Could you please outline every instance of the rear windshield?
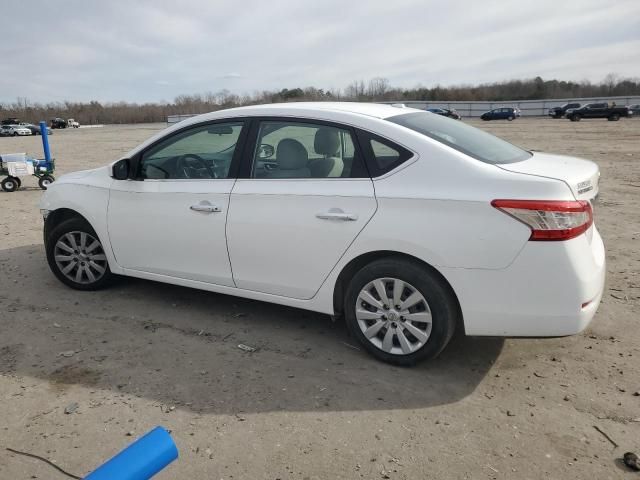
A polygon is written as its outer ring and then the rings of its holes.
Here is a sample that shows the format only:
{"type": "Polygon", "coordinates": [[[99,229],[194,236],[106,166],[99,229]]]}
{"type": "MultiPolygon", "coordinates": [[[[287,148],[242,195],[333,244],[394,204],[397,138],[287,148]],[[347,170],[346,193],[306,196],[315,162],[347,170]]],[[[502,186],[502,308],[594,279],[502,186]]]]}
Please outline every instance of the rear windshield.
{"type": "Polygon", "coordinates": [[[426,112],[416,112],[391,117],[386,120],[408,128],[440,142],[485,163],[496,164],[504,164],[517,162],[532,157],[531,153],[490,134],[462,122],[426,112]]]}

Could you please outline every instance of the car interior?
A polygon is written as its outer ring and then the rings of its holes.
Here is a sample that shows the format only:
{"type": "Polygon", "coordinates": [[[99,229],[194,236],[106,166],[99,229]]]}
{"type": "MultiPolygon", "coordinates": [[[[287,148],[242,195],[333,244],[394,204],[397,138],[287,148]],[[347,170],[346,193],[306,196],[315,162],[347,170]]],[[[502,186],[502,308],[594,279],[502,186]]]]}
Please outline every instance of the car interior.
{"type": "Polygon", "coordinates": [[[141,161],[140,176],[144,179],[204,179],[227,178],[237,141],[243,125],[236,125],[210,125],[197,128],[175,136],[144,153],[141,161]]]}
{"type": "Polygon", "coordinates": [[[276,122],[265,122],[261,127],[258,145],[254,159],[253,170],[252,174],[253,178],[333,178],[350,177],[355,151],[350,133],[334,127],[309,125],[298,125],[276,122]]]}
{"type": "MultiPolygon", "coordinates": [[[[370,176],[362,160],[358,158],[352,135],[348,130],[330,126],[301,123],[268,121],[261,124],[253,157],[251,178],[272,179],[365,178],[370,176]]],[[[144,152],[139,166],[139,178],[154,180],[177,179],[207,179],[228,178],[229,172],[242,124],[198,127],[172,137],[144,152]]],[[[400,159],[400,150],[372,138],[368,142],[380,175],[397,165],[400,159]]]]}

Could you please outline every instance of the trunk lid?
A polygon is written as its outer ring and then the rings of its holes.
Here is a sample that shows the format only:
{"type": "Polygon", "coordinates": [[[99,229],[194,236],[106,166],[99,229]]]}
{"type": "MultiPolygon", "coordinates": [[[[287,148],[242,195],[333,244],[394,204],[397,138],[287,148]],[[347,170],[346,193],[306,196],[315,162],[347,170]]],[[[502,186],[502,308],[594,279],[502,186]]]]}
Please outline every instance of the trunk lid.
{"type": "Polygon", "coordinates": [[[592,200],[598,195],[600,173],[598,165],[592,161],[561,155],[550,154],[539,152],[532,152],[533,156],[525,161],[496,165],[503,169],[514,172],[556,179],[564,181],[570,188],[577,200],[592,200]]]}

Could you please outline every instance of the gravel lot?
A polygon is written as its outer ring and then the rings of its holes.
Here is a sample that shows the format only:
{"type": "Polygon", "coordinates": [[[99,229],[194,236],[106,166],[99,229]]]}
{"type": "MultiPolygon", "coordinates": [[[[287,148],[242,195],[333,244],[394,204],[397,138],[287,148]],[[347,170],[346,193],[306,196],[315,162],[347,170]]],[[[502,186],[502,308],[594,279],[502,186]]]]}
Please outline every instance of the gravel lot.
{"type": "MultiPolygon", "coordinates": [[[[41,193],[34,179],[26,179],[23,190],[8,194],[0,191],[0,479],[66,479],[43,462],[6,452],[6,447],[43,455],[76,475],[84,475],[136,437],[159,423],[172,430],[182,458],[157,477],[161,479],[355,479],[493,478],[504,479],[632,478],[618,459],[627,451],[640,451],[640,365],[640,120],[573,122],[547,119],[521,119],[514,122],[473,123],[526,148],[575,155],[597,161],[602,171],[601,194],[596,206],[596,221],[607,247],[608,277],[604,299],[590,329],[575,337],[552,339],[457,338],[437,361],[410,369],[387,366],[352,347],[344,326],[323,315],[141,280],[124,279],[111,289],[93,293],[74,292],[55,280],[45,263],[38,203],[41,193]],[[249,354],[236,347],[241,343],[259,348],[249,354]],[[615,447],[596,427],[620,446],[615,447]]],[[[50,138],[59,174],[109,163],[165,125],[144,125],[58,131],[50,138]]],[[[0,153],[26,151],[41,156],[40,137],[0,138],[0,153]]]]}

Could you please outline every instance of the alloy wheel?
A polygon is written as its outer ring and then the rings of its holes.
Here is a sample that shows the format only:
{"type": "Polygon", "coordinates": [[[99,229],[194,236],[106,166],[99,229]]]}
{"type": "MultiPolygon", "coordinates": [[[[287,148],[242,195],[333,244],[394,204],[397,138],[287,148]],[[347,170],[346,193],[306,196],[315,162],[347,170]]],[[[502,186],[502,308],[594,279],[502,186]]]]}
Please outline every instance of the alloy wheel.
{"type": "Polygon", "coordinates": [[[54,258],[57,266],[62,274],[71,281],[82,284],[88,284],[95,283],[103,277],[107,269],[107,260],[101,243],[92,235],[86,232],[78,231],[73,231],[65,234],[59,238],[55,245],[54,252],[54,258]]]}
{"type": "Polygon", "coordinates": [[[431,310],[424,296],[414,287],[405,281],[395,278],[378,278],[366,284],[357,297],[355,308],[355,314],[358,325],[367,340],[384,352],[397,355],[406,355],[416,352],[425,345],[431,333],[432,327],[432,319],[431,310]]]}

